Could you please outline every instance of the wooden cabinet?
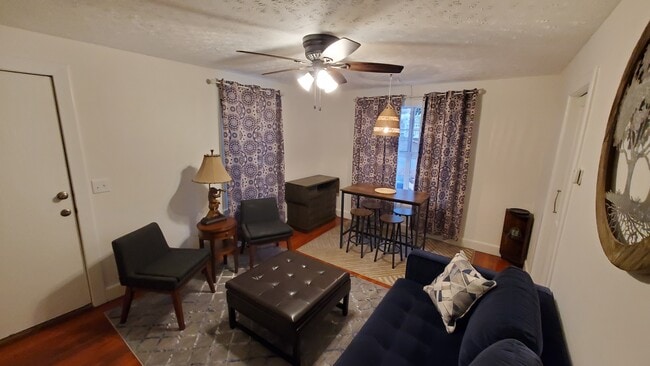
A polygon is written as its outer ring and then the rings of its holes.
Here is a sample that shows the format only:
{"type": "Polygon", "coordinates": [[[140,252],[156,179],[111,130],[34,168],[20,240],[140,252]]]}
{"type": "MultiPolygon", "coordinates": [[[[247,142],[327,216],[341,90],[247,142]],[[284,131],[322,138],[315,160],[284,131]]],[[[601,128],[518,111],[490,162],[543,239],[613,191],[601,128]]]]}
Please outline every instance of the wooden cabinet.
{"type": "Polygon", "coordinates": [[[533,220],[533,214],[526,210],[517,208],[508,208],[506,210],[500,248],[500,254],[502,258],[507,260],[518,267],[522,267],[526,259],[532,230],[533,220]]]}
{"type": "Polygon", "coordinates": [[[285,195],[288,213],[287,223],[296,229],[302,231],[307,232],[332,220],[336,217],[336,198],[339,188],[339,178],[321,175],[310,176],[285,183],[285,195]]]}

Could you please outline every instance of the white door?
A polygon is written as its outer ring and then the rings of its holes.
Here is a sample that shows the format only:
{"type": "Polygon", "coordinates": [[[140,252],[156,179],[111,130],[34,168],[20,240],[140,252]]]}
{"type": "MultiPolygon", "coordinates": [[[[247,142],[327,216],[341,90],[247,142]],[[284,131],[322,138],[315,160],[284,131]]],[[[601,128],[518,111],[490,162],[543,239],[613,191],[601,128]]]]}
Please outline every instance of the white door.
{"type": "Polygon", "coordinates": [[[0,166],[2,172],[0,178],[0,295],[0,340],[11,335],[86,305],[91,301],[83,260],[72,192],[67,167],[52,79],[48,76],[10,72],[0,70],[0,166]]]}
{"type": "Polygon", "coordinates": [[[572,187],[580,183],[581,170],[575,166],[586,122],[586,105],[589,97],[586,92],[577,96],[570,97],[567,106],[564,128],[558,148],[550,187],[550,198],[545,205],[543,217],[536,247],[533,267],[531,272],[536,282],[546,284],[550,283],[550,269],[554,260],[556,245],[560,237],[565,217],[565,212],[572,187]]]}

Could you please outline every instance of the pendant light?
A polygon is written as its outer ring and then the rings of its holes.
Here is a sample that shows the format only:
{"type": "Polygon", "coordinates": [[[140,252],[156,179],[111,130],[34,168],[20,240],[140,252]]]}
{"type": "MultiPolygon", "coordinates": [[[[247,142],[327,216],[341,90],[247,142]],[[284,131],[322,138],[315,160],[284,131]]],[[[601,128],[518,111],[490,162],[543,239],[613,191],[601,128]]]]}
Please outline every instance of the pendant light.
{"type": "Polygon", "coordinates": [[[380,136],[391,137],[395,137],[400,135],[399,117],[391,103],[391,94],[392,78],[392,74],[390,74],[389,88],[388,103],[385,109],[381,112],[377,118],[375,125],[373,129],[373,135],[380,136]]]}

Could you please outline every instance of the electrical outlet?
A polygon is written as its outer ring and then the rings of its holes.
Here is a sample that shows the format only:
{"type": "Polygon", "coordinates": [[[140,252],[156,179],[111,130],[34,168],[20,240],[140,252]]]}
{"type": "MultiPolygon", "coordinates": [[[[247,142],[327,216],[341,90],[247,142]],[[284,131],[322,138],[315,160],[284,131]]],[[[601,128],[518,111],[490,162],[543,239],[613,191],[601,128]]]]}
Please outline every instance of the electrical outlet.
{"type": "Polygon", "coordinates": [[[99,179],[92,179],[91,182],[92,186],[92,190],[94,194],[109,192],[110,192],[110,183],[108,179],[106,178],[101,178],[99,179]]]}

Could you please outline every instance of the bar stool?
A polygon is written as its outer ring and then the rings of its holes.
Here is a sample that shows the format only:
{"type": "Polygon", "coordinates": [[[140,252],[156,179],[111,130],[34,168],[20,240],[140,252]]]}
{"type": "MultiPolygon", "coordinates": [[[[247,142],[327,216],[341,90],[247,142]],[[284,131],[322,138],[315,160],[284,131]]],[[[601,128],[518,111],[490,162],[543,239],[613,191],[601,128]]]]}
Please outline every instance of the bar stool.
{"type": "Polygon", "coordinates": [[[380,234],[380,227],[381,227],[379,219],[381,215],[381,202],[377,200],[371,199],[366,199],[361,202],[361,205],[363,208],[371,210],[373,213],[373,219],[371,222],[371,227],[369,228],[369,232],[373,233],[375,239],[377,244],[379,242],[380,234]]]}
{"type": "Polygon", "coordinates": [[[384,214],[380,216],[380,233],[382,233],[381,241],[377,245],[374,261],[377,261],[379,251],[385,254],[389,252],[392,256],[392,268],[395,269],[395,255],[399,253],[401,262],[403,260],[402,247],[398,239],[401,235],[401,225],[404,221],[404,218],[400,216],[391,214],[384,214]],[[385,236],[384,233],[384,226],[385,228],[385,236]]]}
{"type": "Polygon", "coordinates": [[[346,253],[349,252],[350,243],[361,246],[361,259],[364,255],[364,245],[368,245],[371,252],[373,249],[373,238],[369,230],[370,228],[371,218],[374,214],[371,210],[363,208],[353,208],[350,212],[352,218],[352,222],[349,231],[346,249],[346,253]]]}
{"type": "Polygon", "coordinates": [[[412,207],[394,207],[393,213],[404,218],[405,227],[404,234],[399,240],[406,244],[413,249],[414,230],[412,220],[413,215],[413,211],[412,207]]]}

